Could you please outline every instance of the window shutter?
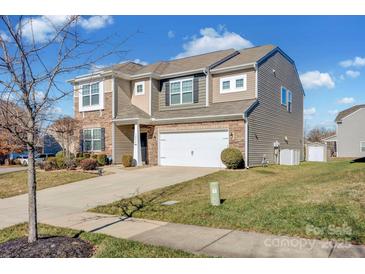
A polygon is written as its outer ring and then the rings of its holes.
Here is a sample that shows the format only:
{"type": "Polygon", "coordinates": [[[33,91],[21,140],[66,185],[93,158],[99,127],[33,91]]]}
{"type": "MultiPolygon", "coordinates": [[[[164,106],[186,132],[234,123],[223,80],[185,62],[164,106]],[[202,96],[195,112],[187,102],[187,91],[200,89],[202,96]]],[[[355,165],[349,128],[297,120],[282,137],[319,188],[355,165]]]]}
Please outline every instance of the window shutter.
{"type": "Polygon", "coordinates": [[[105,149],[105,128],[101,128],[101,151],[104,151],[105,149]]]}
{"type": "Polygon", "coordinates": [[[199,77],[194,76],[193,83],[193,101],[194,103],[198,103],[199,101],[199,77]]]}
{"type": "Polygon", "coordinates": [[[164,83],[165,87],[165,106],[170,106],[170,86],[169,81],[168,81],[164,83]]]}
{"type": "Polygon", "coordinates": [[[83,152],[83,130],[82,128],[79,132],[79,146],[80,152],[83,152]]]}

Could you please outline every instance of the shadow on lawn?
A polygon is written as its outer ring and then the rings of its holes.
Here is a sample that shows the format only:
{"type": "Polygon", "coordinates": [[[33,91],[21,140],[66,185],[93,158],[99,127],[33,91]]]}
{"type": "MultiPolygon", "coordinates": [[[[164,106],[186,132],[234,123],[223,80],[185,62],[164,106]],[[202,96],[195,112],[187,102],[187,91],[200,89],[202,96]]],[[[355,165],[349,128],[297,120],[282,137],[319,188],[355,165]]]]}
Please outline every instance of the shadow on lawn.
{"type": "Polygon", "coordinates": [[[352,163],[364,163],[365,161],[365,157],[361,157],[363,158],[358,158],[351,161],[349,162],[352,163]]]}

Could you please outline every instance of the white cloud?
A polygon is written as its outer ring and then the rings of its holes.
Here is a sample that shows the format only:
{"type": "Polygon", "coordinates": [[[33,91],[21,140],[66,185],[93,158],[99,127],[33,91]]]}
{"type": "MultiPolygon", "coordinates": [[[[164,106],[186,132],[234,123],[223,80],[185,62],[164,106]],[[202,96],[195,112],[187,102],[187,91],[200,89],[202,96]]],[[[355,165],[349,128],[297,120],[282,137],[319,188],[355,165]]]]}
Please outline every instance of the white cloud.
{"type": "Polygon", "coordinates": [[[331,115],[337,115],[339,111],[336,109],[332,110],[330,110],[327,112],[331,115]]]}
{"type": "Polygon", "coordinates": [[[229,32],[224,26],[219,26],[217,30],[213,28],[209,27],[201,29],[198,36],[192,36],[189,41],[183,44],[184,51],[175,56],[176,59],[209,52],[214,51],[228,49],[230,48],[239,49],[251,47],[254,45],[250,41],[244,38],[238,34],[233,32],[229,32]]]}
{"type": "Polygon", "coordinates": [[[338,104],[353,104],[355,101],[356,100],[352,97],[345,97],[343,98],[342,98],[338,100],[337,101],[338,104]]]}
{"type": "Polygon", "coordinates": [[[317,70],[315,71],[309,71],[302,74],[300,76],[301,81],[305,89],[313,89],[317,88],[324,87],[331,89],[335,87],[335,85],[334,81],[329,73],[323,73],[317,70]]]}
{"type": "Polygon", "coordinates": [[[175,32],[171,30],[169,30],[167,34],[168,38],[174,38],[175,36],[175,32]]]}
{"type": "Polygon", "coordinates": [[[2,40],[6,42],[10,41],[10,37],[4,32],[0,30],[0,36],[2,40]]]}
{"type": "Polygon", "coordinates": [[[83,17],[80,18],[80,25],[86,30],[95,30],[100,29],[112,24],[113,23],[113,19],[111,16],[107,16],[103,15],[105,16],[91,16],[87,18],[83,17]]]}
{"type": "Polygon", "coordinates": [[[339,65],[345,68],[354,67],[360,67],[365,66],[365,58],[359,57],[358,56],[354,58],[342,61],[338,64],[341,64],[339,65]]]}
{"type": "MultiPolygon", "coordinates": [[[[40,16],[28,18],[22,23],[22,30],[24,37],[31,41],[33,40],[40,43],[45,42],[53,38],[58,28],[62,27],[70,18],[70,16],[64,15],[59,15],[55,16],[40,16]]],[[[78,22],[80,26],[84,29],[89,31],[99,29],[113,23],[113,20],[111,16],[91,16],[87,18],[81,16],[78,22]]]]}
{"type": "Polygon", "coordinates": [[[346,73],[347,76],[353,78],[358,78],[356,77],[360,76],[360,72],[358,71],[351,70],[347,70],[346,73]]]}
{"type": "Polygon", "coordinates": [[[312,108],[304,109],[304,115],[314,115],[316,112],[316,108],[314,107],[310,107],[312,108]]]}
{"type": "Polygon", "coordinates": [[[137,58],[138,59],[134,59],[133,62],[139,64],[144,65],[148,65],[148,62],[142,60],[137,58]]]}

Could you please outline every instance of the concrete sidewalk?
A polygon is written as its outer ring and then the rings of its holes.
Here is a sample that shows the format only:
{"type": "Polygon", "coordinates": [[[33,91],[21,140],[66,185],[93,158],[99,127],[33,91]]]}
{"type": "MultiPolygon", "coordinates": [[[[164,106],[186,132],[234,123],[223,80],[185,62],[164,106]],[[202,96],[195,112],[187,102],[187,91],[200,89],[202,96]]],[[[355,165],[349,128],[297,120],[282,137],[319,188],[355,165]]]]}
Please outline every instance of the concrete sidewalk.
{"type": "Polygon", "coordinates": [[[178,224],[156,221],[140,219],[123,219],[119,217],[85,212],[42,221],[48,224],[93,232],[102,233],[116,237],[133,240],[154,245],[164,246],[189,252],[219,257],[269,258],[271,257],[278,258],[282,257],[287,258],[301,258],[351,257],[360,258],[365,257],[365,246],[349,245],[345,245],[333,242],[282,236],[278,236],[260,233],[211,228],[199,226],[178,224]]]}

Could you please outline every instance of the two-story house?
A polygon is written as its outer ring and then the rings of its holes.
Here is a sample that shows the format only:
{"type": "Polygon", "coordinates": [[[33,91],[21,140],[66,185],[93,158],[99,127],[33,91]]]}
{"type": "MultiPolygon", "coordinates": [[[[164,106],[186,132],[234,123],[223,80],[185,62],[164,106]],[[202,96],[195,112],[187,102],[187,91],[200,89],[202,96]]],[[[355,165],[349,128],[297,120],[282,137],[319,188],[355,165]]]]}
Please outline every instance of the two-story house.
{"type": "Polygon", "coordinates": [[[336,124],[336,135],[328,137],[323,140],[328,143],[335,143],[337,153],[337,157],[365,157],[365,104],[353,106],[338,113],[335,120],[336,124]]]}
{"type": "Polygon", "coordinates": [[[120,163],[123,154],[131,154],[137,164],[147,163],[151,165],[184,166],[223,167],[220,156],[222,150],[227,147],[236,147],[242,152],[247,167],[261,164],[264,158],[273,164],[277,159],[274,155],[274,143],[280,144],[280,148],[303,149],[303,104],[304,92],[293,60],[278,47],[271,45],[266,45],[237,51],[233,49],[224,50],[168,61],[163,61],[145,66],[131,62],[116,65],[91,74],[78,77],[70,81],[74,86],[74,105],[75,117],[81,121],[80,138],[80,150],[111,155],[114,163],[120,163]]]}

